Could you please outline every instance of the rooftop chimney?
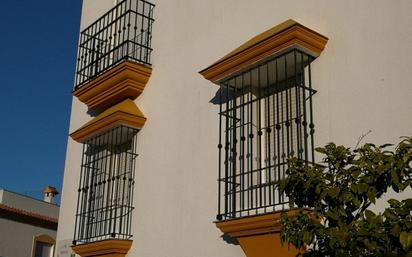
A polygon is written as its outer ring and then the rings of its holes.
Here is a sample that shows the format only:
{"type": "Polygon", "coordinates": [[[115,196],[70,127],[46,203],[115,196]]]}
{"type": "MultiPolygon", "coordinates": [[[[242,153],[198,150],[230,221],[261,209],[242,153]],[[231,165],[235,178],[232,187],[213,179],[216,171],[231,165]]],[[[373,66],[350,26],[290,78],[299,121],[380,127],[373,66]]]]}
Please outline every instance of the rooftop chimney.
{"type": "Polygon", "coordinates": [[[45,187],[43,191],[44,197],[44,201],[52,204],[56,203],[54,201],[55,196],[59,193],[55,187],[48,186],[46,187],[45,187]]]}

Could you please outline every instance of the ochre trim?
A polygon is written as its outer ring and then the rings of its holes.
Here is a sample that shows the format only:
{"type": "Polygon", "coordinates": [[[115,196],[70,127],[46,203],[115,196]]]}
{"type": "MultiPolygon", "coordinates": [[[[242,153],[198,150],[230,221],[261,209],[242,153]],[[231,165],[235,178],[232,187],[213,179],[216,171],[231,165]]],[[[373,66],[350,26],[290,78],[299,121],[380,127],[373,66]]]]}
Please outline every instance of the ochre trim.
{"type": "Polygon", "coordinates": [[[105,240],[91,243],[87,243],[75,246],[72,246],[73,251],[77,254],[83,257],[97,257],[101,256],[108,257],[124,257],[129,250],[132,244],[133,240],[124,240],[112,239],[110,240],[105,240]]]}
{"type": "MultiPolygon", "coordinates": [[[[225,234],[237,239],[237,240],[245,253],[247,257],[269,257],[278,256],[295,257],[299,251],[292,246],[290,246],[286,243],[282,246],[280,239],[280,226],[281,212],[273,212],[271,213],[224,221],[215,222],[216,226],[225,234]]],[[[287,211],[287,216],[294,216],[299,214],[298,210],[293,209],[287,211]]]]}
{"type": "Polygon", "coordinates": [[[243,236],[247,236],[267,233],[278,232],[280,231],[280,213],[271,213],[269,214],[242,218],[226,221],[216,222],[216,225],[223,233],[235,238],[243,236]]]}
{"type": "Polygon", "coordinates": [[[104,73],[73,92],[73,95],[77,97],[80,101],[84,103],[91,109],[101,111],[108,107],[128,98],[131,99],[136,99],[143,91],[150,77],[152,69],[150,67],[130,61],[125,61],[120,64],[110,69],[104,73]]]}
{"type": "Polygon", "coordinates": [[[267,233],[280,232],[280,221],[282,212],[286,212],[288,216],[295,216],[300,212],[296,209],[292,209],[287,211],[281,211],[258,215],[241,218],[225,221],[221,221],[215,222],[216,225],[223,233],[235,238],[243,236],[248,236],[267,233]]]}
{"type": "Polygon", "coordinates": [[[146,119],[144,115],[135,104],[133,100],[127,99],[122,102],[108,109],[90,121],[74,132],[69,135],[75,140],[79,142],[83,142],[90,138],[102,133],[110,129],[121,125],[125,125],[133,128],[140,129],[144,126],[146,119]]]}
{"type": "Polygon", "coordinates": [[[43,193],[51,193],[55,195],[59,194],[58,193],[57,189],[56,188],[51,186],[48,186],[44,188],[43,193]]]}
{"type": "Polygon", "coordinates": [[[293,20],[289,20],[266,31],[251,39],[210,66],[199,72],[205,78],[215,83],[216,83],[232,74],[241,70],[246,67],[258,62],[268,57],[287,50],[295,48],[299,49],[315,57],[319,56],[323,50],[328,40],[328,38],[300,24],[293,20]]]}
{"type": "Polygon", "coordinates": [[[53,245],[55,244],[55,239],[48,235],[46,235],[42,234],[42,235],[35,236],[34,239],[36,241],[46,243],[53,245]]]}
{"type": "Polygon", "coordinates": [[[279,233],[270,233],[272,234],[267,234],[245,237],[238,238],[238,241],[242,249],[247,257],[296,257],[301,252],[291,245],[289,245],[286,243],[282,245],[280,235],[279,233]]]}
{"type": "Polygon", "coordinates": [[[42,234],[42,235],[35,236],[33,240],[32,251],[32,257],[35,257],[36,252],[36,246],[37,242],[39,242],[48,244],[52,245],[52,256],[54,256],[55,248],[55,239],[47,235],[42,234]]]}

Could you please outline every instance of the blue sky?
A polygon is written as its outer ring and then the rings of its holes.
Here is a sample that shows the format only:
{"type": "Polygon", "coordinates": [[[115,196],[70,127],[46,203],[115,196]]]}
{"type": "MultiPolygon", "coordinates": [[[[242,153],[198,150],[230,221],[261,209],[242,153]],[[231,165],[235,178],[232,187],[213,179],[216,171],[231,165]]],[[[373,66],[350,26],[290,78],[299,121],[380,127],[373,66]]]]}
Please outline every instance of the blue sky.
{"type": "Polygon", "coordinates": [[[79,29],[81,6],[81,0],[44,0],[40,1],[26,0],[2,1],[2,15],[0,15],[0,83],[1,87],[0,100],[0,187],[41,198],[41,189],[47,185],[54,185],[61,191],[71,103],[71,92],[73,84],[77,42],[79,29]]]}

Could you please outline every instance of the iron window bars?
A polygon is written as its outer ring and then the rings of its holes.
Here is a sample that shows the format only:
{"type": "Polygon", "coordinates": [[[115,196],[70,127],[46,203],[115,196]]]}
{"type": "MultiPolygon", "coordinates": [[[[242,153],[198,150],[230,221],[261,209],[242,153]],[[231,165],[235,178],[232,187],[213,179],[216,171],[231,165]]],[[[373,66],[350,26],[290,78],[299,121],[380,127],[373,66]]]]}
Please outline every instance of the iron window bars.
{"type": "Polygon", "coordinates": [[[105,71],[124,60],[130,60],[151,66],[150,57],[152,50],[151,45],[154,4],[144,0],[123,0],[92,24],[81,32],[78,50],[77,66],[75,82],[75,90],[105,71]]]}
{"type": "Polygon", "coordinates": [[[312,105],[312,96],[316,91],[312,89],[311,80],[311,64],[313,57],[299,50],[295,49],[259,64],[243,72],[226,79],[220,83],[219,97],[219,139],[218,150],[219,154],[218,183],[218,220],[224,220],[269,212],[288,208],[288,199],[280,193],[277,184],[285,175],[287,168],[287,158],[295,156],[308,162],[314,162],[314,144],[313,139],[314,129],[312,105]]]}
{"type": "Polygon", "coordinates": [[[77,207],[75,228],[73,244],[92,242],[107,239],[127,239],[132,238],[131,227],[133,204],[133,192],[135,175],[136,149],[136,138],[137,130],[126,126],[121,126],[112,129],[105,133],[90,139],[84,143],[80,179],[78,193],[77,207]]]}

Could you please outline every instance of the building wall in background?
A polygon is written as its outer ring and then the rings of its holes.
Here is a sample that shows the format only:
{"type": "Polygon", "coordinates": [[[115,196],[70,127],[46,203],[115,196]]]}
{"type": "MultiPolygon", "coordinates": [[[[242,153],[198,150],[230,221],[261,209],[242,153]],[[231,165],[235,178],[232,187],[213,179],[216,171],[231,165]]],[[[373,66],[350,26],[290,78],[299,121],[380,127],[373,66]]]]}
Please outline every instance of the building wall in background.
{"type": "Polygon", "coordinates": [[[57,221],[59,214],[59,206],[12,192],[0,188],[0,257],[31,257],[34,244],[34,240],[36,236],[45,235],[54,239],[56,239],[57,229],[57,221]]]}
{"type": "Polygon", "coordinates": [[[40,235],[48,235],[53,238],[56,238],[56,230],[48,229],[11,220],[0,218],[0,227],[1,231],[0,236],[0,257],[31,257],[33,247],[34,237],[40,235]]]}

